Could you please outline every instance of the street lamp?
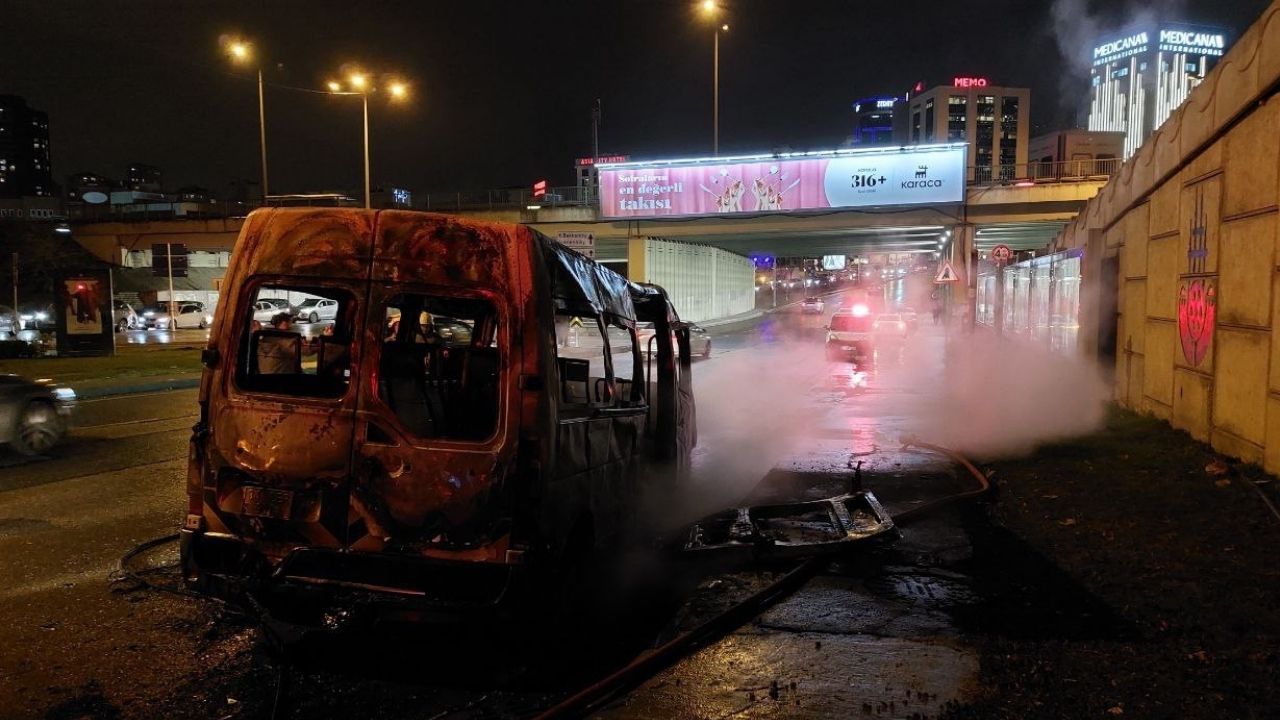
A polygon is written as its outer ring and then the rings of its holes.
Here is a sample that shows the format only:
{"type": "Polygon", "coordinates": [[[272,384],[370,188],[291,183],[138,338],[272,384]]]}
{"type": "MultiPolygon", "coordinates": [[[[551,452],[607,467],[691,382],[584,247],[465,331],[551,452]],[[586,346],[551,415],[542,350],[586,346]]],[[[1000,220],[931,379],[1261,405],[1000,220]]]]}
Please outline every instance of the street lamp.
{"type": "MultiPolygon", "coordinates": [[[[331,93],[339,95],[360,95],[362,99],[363,114],[364,197],[366,209],[371,209],[369,136],[368,103],[368,95],[377,90],[367,74],[355,70],[348,75],[346,86],[336,80],[330,80],[325,84],[331,93]]],[[[390,78],[386,84],[387,91],[394,101],[404,100],[408,94],[408,85],[402,81],[390,78]]]]}
{"type": "MultiPolygon", "coordinates": [[[[713,46],[713,154],[718,155],[718,126],[719,108],[718,73],[719,40],[720,34],[729,30],[728,24],[718,23],[714,33],[713,46]]],[[[721,10],[714,0],[704,0],[700,5],[703,16],[714,23],[721,10]]]]}
{"type": "MultiPolygon", "coordinates": [[[[260,130],[260,143],[263,203],[266,204],[268,193],[268,179],[265,125],[264,86],[261,63],[256,63],[260,130]]],[[[239,39],[225,40],[224,49],[232,61],[239,64],[251,62],[253,58],[253,48],[249,42],[239,39]]]]}

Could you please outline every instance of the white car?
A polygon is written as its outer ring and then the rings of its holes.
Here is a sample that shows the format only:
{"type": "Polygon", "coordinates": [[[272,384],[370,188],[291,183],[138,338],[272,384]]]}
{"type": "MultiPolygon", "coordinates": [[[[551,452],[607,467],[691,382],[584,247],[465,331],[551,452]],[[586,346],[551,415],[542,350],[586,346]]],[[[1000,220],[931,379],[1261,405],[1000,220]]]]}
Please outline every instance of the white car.
{"type": "Polygon", "coordinates": [[[304,301],[298,306],[296,316],[298,320],[313,323],[323,320],[336,320],[339,305],[338,301],[325,298],[311,298],[304,301]]]}
{"type": "Polygon", "coordinates": [[[113,302],[113,322],[116,332],[123,332],[127,330],[135,329],[139,327],[139,318],[136,312],[130,304],[123,301],[117,300],[113,302]]]}
{"type": "Polygon", "coordinates": [[[0,305],[0,340],[9,336],[16,336],[23,326],[18,313],[8,306],[0,305]]]}
{"type": "Polygon", "coordinates": [[[253,319],[265,325],[270,323],[277,314],[284,313],[294,314],[294,310],[286,300],[274,298],[263,298],[256,301],[254,305],[253,319]]]}
{"type": "Polygon", "coordinates": [[[901,314],[883,314],[876,317],[873,328],[876,333],[887,335],[896,335],[900,337],[905,337],[907,333],[907,325],[901,314]]]}
{"type": "Polygon", "coordinates": [[[827,359],[831,361],[847,361],[858,362],[872,357],[875,346],[873,335],[873,321],[866,305],[859,304],[847,309],[843,309],[832,316],[825,339],[825,351],[827,359]]]}
{"type": "MultiPolygon", "coordinates": [[[[177,315],[172,324],[175,329],[204,329],[210,326],[213,320],[212,314],[206,310],[203,303],[197,302],[181,302],[177,304],[177,315]]],[[[160,306],[164,309],[154,316],[154,327],[161,330],[170,329],[170,316],[166,302],[160,306]]]]}
{"type": "Polygon", "coordinates": [[[820,297],[809,297],[804,300],[801,306],[801,310],[803,314],[822,314],[825,308],[825,303],[820,297]]]}

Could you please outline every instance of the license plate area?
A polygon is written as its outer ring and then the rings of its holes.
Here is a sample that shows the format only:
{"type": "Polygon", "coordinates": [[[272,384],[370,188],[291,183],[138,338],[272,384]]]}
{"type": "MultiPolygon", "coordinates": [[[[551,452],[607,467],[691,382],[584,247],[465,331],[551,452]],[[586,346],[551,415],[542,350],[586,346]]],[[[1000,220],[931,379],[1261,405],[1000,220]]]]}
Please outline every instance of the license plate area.
{"type": "Polygon", "coordinates": [[[251,516],[283,520],[291,519],[294,495],[293,491],[246,485],[242,487],[242,514],[251,516]]]}

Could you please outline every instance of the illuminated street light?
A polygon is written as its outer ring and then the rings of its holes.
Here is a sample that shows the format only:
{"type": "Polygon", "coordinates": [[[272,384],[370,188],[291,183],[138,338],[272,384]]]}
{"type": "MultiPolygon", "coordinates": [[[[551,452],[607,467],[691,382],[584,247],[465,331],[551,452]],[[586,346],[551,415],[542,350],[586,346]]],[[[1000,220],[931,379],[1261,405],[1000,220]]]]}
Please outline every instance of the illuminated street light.
{"type": "MultiPolygon", "coordinates": [[[[260,136],[261,170],[262,176],[261,182],[263,201],[265,205],[268,194],[268,179],[265,122],[264,87],[262,70],[260,64],[256,64],[258,93],[260,136]]],[[[252,46],[249,42],[239,39],[231,39],[224,42],[225,51],[234,63],[246,63],[251,61],[253,55],[252,46]]]]}
{"type": "MultiPolygon", "coordinates": [[[[719,59],[719,37],[722,32],[728,32],[729,28],[728,23],[720,23],[715,29],[713,41],[713,154],[718,156],[719,92],[719,59]]],[[[709,19],[714,20],[721,10],[714,0],[704,0],[700,5],[703,15],[709,19]]]]}
{"type": "MultiPolygon", "coordinates": [[[[368,102],[369,94],[379,90],[370,83],[369,77],[365,72],[355,71],[348,75],[347,82],[350,89],[345,89],[341,83],[335,80],[329,80],[326,84],[329,92],[340,95],[361,95],[363,111],[364,194],[366,210],[371,208],[368,102]]],[[[408,84],[399,80],[388,80],[386,86],[386,90],[392,99],[398,101],[408,97],[408,84]]]]}

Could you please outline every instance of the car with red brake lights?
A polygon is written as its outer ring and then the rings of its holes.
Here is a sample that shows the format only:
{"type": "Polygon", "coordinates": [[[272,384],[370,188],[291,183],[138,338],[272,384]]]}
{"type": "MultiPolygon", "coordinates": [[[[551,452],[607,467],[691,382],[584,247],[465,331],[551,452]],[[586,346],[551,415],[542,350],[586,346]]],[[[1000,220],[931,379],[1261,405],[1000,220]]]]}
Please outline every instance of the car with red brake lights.
{"type": "Polygon", "coordinates": [[[874,349],[873,320],[866,305],[858,304],[847,308],[843,308],[832,316],[830,323],[826,327],[826,358],[832,361],[857,361],[870,357],[874,349]]]}

